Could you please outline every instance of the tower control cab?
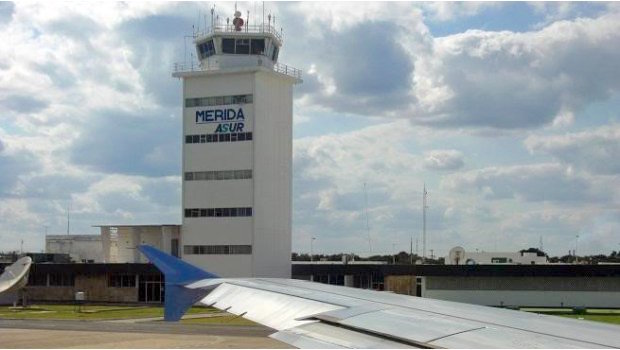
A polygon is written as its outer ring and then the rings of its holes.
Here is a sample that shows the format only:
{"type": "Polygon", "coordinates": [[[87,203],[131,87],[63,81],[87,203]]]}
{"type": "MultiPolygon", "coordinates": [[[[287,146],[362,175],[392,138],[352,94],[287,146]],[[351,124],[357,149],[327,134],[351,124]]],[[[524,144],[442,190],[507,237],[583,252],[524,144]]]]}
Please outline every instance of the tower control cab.
{"type": "Polygon", "coordinates": [[[213,25],[208,33],[197,35],[194,41],[199,62],[202,69],[221,69],[242,67],[263,66],[273,69],[277,61],[280,48],[282,44],[282,35],[271,24],[251,25],[245,24],[240,11],[235,11],[233,22],[225,25],[213,25]]]}

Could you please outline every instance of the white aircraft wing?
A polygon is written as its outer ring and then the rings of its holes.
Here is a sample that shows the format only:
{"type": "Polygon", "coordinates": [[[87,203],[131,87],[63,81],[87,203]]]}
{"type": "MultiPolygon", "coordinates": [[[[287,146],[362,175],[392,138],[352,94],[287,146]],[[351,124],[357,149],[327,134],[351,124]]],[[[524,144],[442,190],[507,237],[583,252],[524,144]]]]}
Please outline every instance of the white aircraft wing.
{"type": "Polygon", "coordinates": [[[167,320],[179,320],[185,310],[198,301],[277,330],[271,337],[300,348],[401,348],[405,347],[444,348],[620,348],[620,327],[612,325],[475,305],[408,296],[290,279],[246,278],[237,279],[219,278],[148,246],[141,246],[140,250],[164,273],[166,281],[165,315],[167,320]]]}

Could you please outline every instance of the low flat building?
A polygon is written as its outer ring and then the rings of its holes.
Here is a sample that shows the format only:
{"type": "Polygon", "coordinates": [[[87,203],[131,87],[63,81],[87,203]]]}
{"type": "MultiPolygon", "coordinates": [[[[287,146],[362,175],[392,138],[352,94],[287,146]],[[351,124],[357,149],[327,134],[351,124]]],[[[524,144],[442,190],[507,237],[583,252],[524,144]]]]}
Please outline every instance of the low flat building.
{"type": "Polygon", "coordinates": [[[29,276],[29,280],[25,289],[27,297],[31,302],[68,302],[75,301],[75,292],[84,292],[87,303],[163,303],[164,291],[164,276],[151,264],[134,264],[130,263],[122,264],[49,264],[33,264],[29,276]]]}
{"type": "MultiPolygon", "coordinates": [[[[620,308],[620,265],[434,265],[292,264],[293,278],[330,284],[387,291],[415,296],[492,306],[620,308]]],[[[76,292],[85,292],[87,302],[150,303],[161,303],[164,297],[164,278],[152,264],[139,263],[75,264],[42,263],[32,265],[27,288],[27,296],[31,302],[43,302],[73,301],[76,292]]]]}
{"type": "Polygon", "coordinates": [[[620,265],[442,265],[347,265],[295,264],[293,268],[293,278],[311,280],[318,282],[362,288],[370,288],[423,297],[492,306],[553,307],[579,307],[620,308],[620,265]]]}
{"type": "Polygon", "coordinates": [[[516,252],[497,252],[475,251],[476,252],[466,251],[461,247],[454,247],[445,259],[445,265],[476,265],[499,264],[531,265],[536,264],[548,264],[548,258],[542,251],[528,251],[524,250],[516,252]]]}
{"type": "Polygon", "coordinates": [[[147,259],[141,255],[137,248],[138,245],[147,244],[166,252],[174,256],[179,257],[180,237],[181,225],[99,225],[101,233],[101,237],[103,256],[103,261],[107,263],[146,263],[147,259]]]}
{"type": "Polygon", "coordinates": [[[101,235],[45,235],[45,254],[68,254],[73,262],[92,263],[98,263],[103,262],[101,235]]]}

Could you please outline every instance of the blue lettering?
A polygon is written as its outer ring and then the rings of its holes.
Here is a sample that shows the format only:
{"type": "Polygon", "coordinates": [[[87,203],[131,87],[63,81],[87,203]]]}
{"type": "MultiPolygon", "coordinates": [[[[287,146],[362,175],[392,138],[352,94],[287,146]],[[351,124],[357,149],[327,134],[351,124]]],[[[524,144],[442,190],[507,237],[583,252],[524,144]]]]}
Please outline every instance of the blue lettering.
{"type": "MultiPolygon", "coordinates": [[[[241,120],[245,120],[245,117],[242,108],[239,108],[237,112],[235,109],[220,109],[204,110],[200,110],[196,111],[196,123],[200,124],[205,123],[215,123],[228,121],[241,120]]],[[[243,123],[240,124],[243,125],[243,123]]]]}
{"type": "Polygon", "coordinates": [[[215,121],[221,120],[224,121],[224,111],[222,110],[215,110],[214,114],[215,114],[214,122],[215,121]]]}
{"type": "Polygon", "coordinates": [[[196,111],[196,123],[200,123],[204,122],[205,115],[205,111],[196,111]]]}

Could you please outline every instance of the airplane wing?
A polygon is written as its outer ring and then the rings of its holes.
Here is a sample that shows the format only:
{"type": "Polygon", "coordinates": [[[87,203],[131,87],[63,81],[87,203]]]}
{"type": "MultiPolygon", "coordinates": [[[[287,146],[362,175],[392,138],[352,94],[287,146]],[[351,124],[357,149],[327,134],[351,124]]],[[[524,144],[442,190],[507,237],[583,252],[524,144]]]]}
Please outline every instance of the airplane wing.
{"type": "Polygon", "coordinates": [[[271,337],[300,348],[592,348],[620,348],[620,327],[612,325],[475,305],[416,297],[289,279],[257,278],[218,278],[191,265],[148,246],[140,246],[140,250],[164,273],[166,282],[165,319],[171,321],[178,320],[192,304],[199,302],[245,318],[277,330],[271,337]]]}

